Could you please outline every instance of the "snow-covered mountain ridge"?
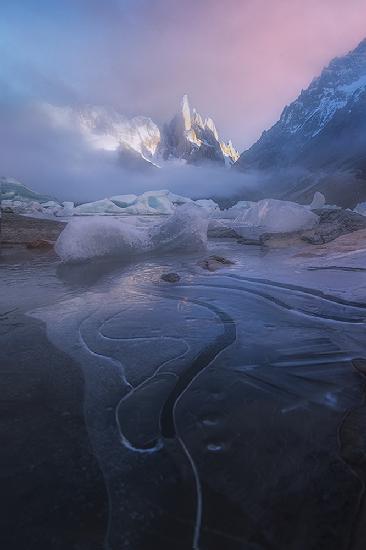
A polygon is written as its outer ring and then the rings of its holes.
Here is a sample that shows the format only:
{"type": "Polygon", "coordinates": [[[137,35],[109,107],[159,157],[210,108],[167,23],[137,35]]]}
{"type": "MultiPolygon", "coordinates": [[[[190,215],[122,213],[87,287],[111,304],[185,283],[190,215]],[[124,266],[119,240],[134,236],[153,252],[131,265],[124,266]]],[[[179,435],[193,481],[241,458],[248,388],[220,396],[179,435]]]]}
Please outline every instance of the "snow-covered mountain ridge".
{"type": "Polygon", "coordinates": [[[264,132],[259,140],[248,150],[242,153],[236,167],[244,171],[263,171],[278,179],[280,170],[282,183],[284,180],[284,172],[291,170],[292,174],[288,182],[289,196],[299,198],[303,192],[306,201],[306,188],[310,189],[309,193],[319,190],[325,193],[332,202],[345,206],[352,206],[366,199],[366,39],[344,57],[335,58],[297,99],[284,109],[278,122],[269,130],[264,132]]]}
{"type": "Polygon", "coordinates": [[[180,112],[176,114],[170,123],[164,126],[160,150],[161,156],[166,160],[174,158],[183,159],[192,164],[201,164],[205,162],[217,162],[225,165],[229,167],[238,160],[239,154],[234,147],[231,141],[227,143],[221,141],[213,119],[209,117],[204,118],[198,113],[196,109],[191,109],[187,94],[183,98],[180,112]]]}
{"type": "MultiPolygon", "coordinates": [[[[284,109],[278,122],[269,130],[264,132],[259,140],[248,150],[242,153],[237,165],[243,169],[253,168],[258,169],[270,169],[298,164],[312,166],[310,149],[313,145],[316,151],[318,141],[323,133],[330,130],[330,124],[342,114],[344,127],[351,118],[353,108],[365,102],[366,86],[366,39],[357,48],[343,57],[336,58],[322,71],[321,75],[313,80],[308,88],[302,91],[298,98],[291,104],[284,109]]],[[[327,158],[323,157],[323,164],[327,164],[327,158]]]]}
{"type": "Polygon", "coordinates": [[[113,151],[119,153],[122,166],[142,168],[149,164],[162,167],[166,161],[176,159],[193,164],[200,164],[208,162],[215,162],[223,165],[230,166],[239,158],[239,154],[234,147],[231,141],[226,143],[220,140],[214,121],[210,118],[203,119],[195,109],[191,110],[189,104],[188,97],[184,95],[181,108],[172,121],[161,129],[149,117],[137,116],[130,119],[114,110],[99,106],[60,107],[49,104],[44,105],[43,109],[55,124],[70,127],[80,132],[91,147],[97,150],[113,151]]]}

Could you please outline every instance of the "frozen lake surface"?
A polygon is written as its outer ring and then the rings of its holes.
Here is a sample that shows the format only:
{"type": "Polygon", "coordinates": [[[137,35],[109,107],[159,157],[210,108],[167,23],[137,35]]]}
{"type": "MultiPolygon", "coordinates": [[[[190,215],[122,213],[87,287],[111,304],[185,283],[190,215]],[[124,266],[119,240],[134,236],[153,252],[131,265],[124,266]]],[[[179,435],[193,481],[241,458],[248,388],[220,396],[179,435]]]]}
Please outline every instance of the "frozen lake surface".
{"type": "MultiPolygon", "coordinates": [[[[108,262],[62,266],[53,254],[3,253],[1,268],[1,342],[10,341],[14,345],[2,349],[4,365],[8,359],[16,372],[16,365],[26,365],[19,376],[38,371],[42,386],[39,400],[46,399],[51,383],[46,375],[53,352],[63,354],[57,359],[58,378],[69,392],[68,370],[72,364],[83,373],[78,396],[91,446],[86,470],[95,476],[100,532],[95,541],[89,534],[96,511],[91,508],[78,546],[70,543],[68,548],[99,548],[101,537],[105,548],[116,550],[186,549],[279,550],[361,549],[365,540],[364,463],[366,454],[364,362],[366,355],[366,304],[365,273],[353,263],[331,268],[290,259],[289,249],[267,250],[220,240],[210,241],[208,253],[145,256],[132,263],[108,262]],[[210,254],[220,254],[236,263],[212,274],[197,266],[197,261],[210,254]],[[166,283],[159,277],[167,272],[178,272],[181,278],[177,284],[166,283]],[[14,330],[20,330],[29,352],[14,344],[14,330]]],[[[68,408],[61,391],[56,399],[60,412],[52,436],[64,454],[62,432],[68,408]]],[[[56,535],[48,548],[61,548],[56,535]]],[[[15,466],[9,466],[9,476],[15,476],[15,466]]],[[[72,468],[65,464],[65,479],[72,468]]],[[[34,461],[40,460],[36,449],[32,456],[34,461]]],[[[29,548],[37,548],[31,537],[29,548]]],[[[30,406],[24,415],[34,414],[30,406]]],[[[94,499],[92,489],[87,501],[94,499]]]]}

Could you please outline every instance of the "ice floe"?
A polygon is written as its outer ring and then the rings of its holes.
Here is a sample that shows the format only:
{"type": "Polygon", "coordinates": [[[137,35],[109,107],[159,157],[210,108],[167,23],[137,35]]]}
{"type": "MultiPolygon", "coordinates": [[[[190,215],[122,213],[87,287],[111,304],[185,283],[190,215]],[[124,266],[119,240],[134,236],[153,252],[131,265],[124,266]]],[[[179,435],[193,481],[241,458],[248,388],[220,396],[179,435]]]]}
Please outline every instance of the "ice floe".
{"type": "Polygon", "coordinates": [[[189,252],[205,248],[207,241],[208,218],[205,211],[193,205],[184,205],[176,208],[172,216],[162,222],[155,225],[139,228],[127,222],[122,218],[116,217],[111,218],[99,216],[88,218],[74,219],[68,224],[60,235],[55,246],[56,252],[64,262],[75,262],[110,256],[124,258],[146,252],[161,251],[165,252],[176,250],[189,252]]]}
{"type": "Polygon", "coordinates": [[[250,207],[242,210],[235,220],[234,224],[236,231],[240,234],[241,226],[248,226],[256,228],[261,228],[265,231],[272,232],[290,232],[311,229],[319,223],[319,217],[304,206],[288,201],[284,201],[273,199],[264,199],[250,207]]]}

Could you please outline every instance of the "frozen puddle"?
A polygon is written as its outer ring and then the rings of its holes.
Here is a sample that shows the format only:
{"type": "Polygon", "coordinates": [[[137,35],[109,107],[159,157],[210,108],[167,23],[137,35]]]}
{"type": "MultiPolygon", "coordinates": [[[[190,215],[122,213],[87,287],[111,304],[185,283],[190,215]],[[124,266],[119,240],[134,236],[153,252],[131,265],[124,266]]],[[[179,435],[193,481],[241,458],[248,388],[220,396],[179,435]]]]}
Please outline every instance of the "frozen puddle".
{"type": "Polygon", "coordinates": [[[35,311],[31,314],[46,322],[49,340],[82,365],[86,384],[85,411],[90,437],[104,474],[110,497],[110,520],[106,547],[113,549],[215,549],[320,548],[326,539],[328,548],[343,549],[359,515],[363,484],[347,445],[361,445],[360,422],[352,422],[352,411],[363,411],[364,382],[353,366],[353,360],[366,356],[365,324],[366,306],[302,284],[289,284],[257,276],[244,276],[235,270],[209,276],[196,269],[181,270],[181,282],[173,286],[159,281],[159,267],[154,275],[151,262],[141,263],[136,272],[131,268],[77,296],[35,311]]]}

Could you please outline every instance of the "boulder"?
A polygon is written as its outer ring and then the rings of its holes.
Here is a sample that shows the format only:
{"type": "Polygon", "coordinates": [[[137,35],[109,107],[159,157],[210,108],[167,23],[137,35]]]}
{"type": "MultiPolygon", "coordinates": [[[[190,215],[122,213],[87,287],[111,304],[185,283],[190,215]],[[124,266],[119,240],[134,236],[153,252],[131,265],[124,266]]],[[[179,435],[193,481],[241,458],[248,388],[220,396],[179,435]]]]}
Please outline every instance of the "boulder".
{"type": "Polygon", "coordinates": [[[226,266],[233,265],[234,263],[232,261],[220,256],[214,255],[211,256],[198,262],[198,265],[204,269],[205,269],[212,272],[217,271],[217,270],[226,266]]]}
{"type": "Polygon", "coordinates": [[[319,224],[316,228],[303,232],[301,236],[302,240],[311,244],[323,244],[332,241],[338,237],[345,234],[354,232],[366,228],[366,217],[350,210],[334,209],[323,209],[314,211],[320,217],[319,224]]]}
{"type": "Polygon", "coordinates": [[[180,276],[176,273],[170,272],[172,273],[163,274],[161,277],[162,280],[166,282],[173,283],[179,282],[180,280],[180,276]]]}

